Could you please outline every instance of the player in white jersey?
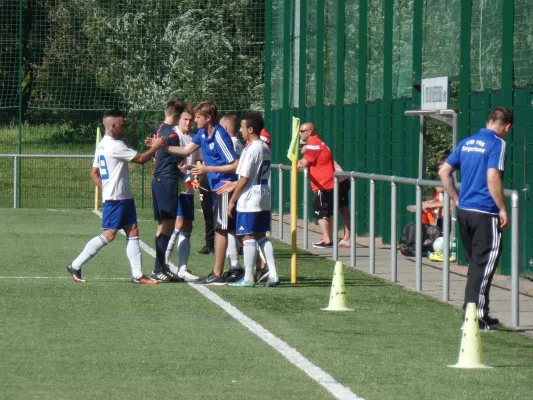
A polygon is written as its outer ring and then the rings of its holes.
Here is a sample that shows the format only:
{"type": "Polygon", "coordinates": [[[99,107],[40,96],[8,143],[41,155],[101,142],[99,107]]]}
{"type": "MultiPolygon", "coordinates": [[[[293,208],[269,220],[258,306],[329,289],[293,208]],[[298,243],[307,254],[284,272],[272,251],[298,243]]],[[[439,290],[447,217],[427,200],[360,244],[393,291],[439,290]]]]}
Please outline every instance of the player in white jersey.
{"type": "MultiPolygon", "coordinates": [[[[192,274],[187,268],[191,244],[191,236],[193,227],[194,215],[194,196],[195,190],[194,185],[197,178],[193,175],[190,170],[196,162],[202,160],[201,151],[202,150],[198,149],[186,157],[183,162],[180,170],[183,175],[181,180],[185,190],[180,193],[178,198],[176,222],[174,231],[169,241],[166,253],[166,261],[168,266],[170,257],[177,241],[178,268],[177,275],[187,281],[199,280],[199,277],[192,274]]],[[[181,114],[177,125],[174,129],[178,134],[181,146],[184,147],[191,143],[193,138],[190,134],[192,122],[194,119],[194,108],[189,103],[181,114]]]]}
{"type": "Polygon", "coordinates": [[[271,287],[279,285],[279,278],[277,274],[274,257],[273,247],[266,234],[270,230],[271,214],[271,193],[269,185],[271,156],[270,148],[260,139],[260,133],[264,124],[262,116],[256,112],[251,112],[241,120],[241,133],[244,139],[249,142],[241,155],[237,171],[240,179],[234,185],[234,191],[228,205],[230,215],[234,214],[236,205],[236,231],[243,244],[245,272],[244,277],[238,281],[227,285],[238,287],[251,287],[255,286],[253,273],[258,250],[258,246],[265,257],[270,270],[269,279],[264,286],[271,287]]]}
{"type": "MultiPolygon", "coordinates": [[[[228,282],[234,282],[240,280],[244,273],[244,269],[240,266],[239,257],[239,246],[237,236],[231,233],[228,236],[228,242],[226,254],[226,258],[229,259],[230,264],[230,268],[226,273],[228,282]]],[[[236,115],[232,114],[225,114],[220,119],[220,124],[228,133],[231,138],[236,154],[240,157],[244,147],[241,141],[237,136],[239,131],[239,121],[236,115]]]]}
{"type": "Polygon", "coordinates": [[[81,274],[81,266],[94,256],[106,245],[114,240],[118,231],[123,228],[127,237],[126,253],[130,262],[132,273],[132,282],[139,284],[156,284],[157,281],[145,276],[142,272],[139,238],[135,205],[130,185],[128,162],[143,164],[150,160],[157,150],[164,147],[166,143],[164,138],[154,139],[149,150],[141,154],[130,148],[121,140],[124,135],[124,119],[120,110],[109,110],[104,113],[103,123],[105,128],[105,136],[97,146],[91,172],[91,177],[96,186],[101,189],[103,202],[102,234],[91,239],[77,258],[67,264],[67,269],[76,283],[85,282],[81,274]]]}

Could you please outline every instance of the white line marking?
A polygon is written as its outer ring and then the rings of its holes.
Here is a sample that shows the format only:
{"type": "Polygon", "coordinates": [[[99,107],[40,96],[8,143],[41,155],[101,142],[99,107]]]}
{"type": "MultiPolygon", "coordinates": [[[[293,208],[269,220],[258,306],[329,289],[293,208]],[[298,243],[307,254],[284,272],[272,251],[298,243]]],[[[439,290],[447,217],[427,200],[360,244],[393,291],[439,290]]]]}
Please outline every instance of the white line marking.
{"type": "MultiPolygon", "coordinates": [[[[55,276],[0,276],[0,279],[55,279],[73,279],[69,276],[63,276],[59,277],[55,276]]],[[[127,278],[119,278],[99,277],[90,277],[91,281],[101,281],[118,280],[120,281],[125,280],[129,281],[131,279],[127,278]]]]}
{"type": "MultiPolygon", "coordinates": [[[[347,387],[336,381],[335,378],[314,364],[303,355],[256,322],[247,316],[230,303],[226,301],[203,285],[189,283],[189,286],[195,289],[205,297],[220,307],[254,334],[273,348],[294,365],[323,387],[337,399],[342,400],[364,400],[354,393],[347,387]]],[[[140,247],[151,256],[155,257],[156,252],[141,240],[139,240],[140,247]]],[[[101,211],[93,210],[94,213],[101,217],[101,211]]]]}

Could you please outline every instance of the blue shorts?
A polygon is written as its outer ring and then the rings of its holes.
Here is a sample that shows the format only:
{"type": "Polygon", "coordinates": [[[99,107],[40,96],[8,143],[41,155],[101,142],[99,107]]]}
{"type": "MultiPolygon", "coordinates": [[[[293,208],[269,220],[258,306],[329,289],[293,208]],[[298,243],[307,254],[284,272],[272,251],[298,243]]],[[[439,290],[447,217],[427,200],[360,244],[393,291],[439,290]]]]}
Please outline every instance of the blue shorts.
{"type": "Polygon", "coordinates": [[[158,221],[167,220],[175,220],[177,208],[176,205],[178,201],[178,184],[176,179],[170,178],[154,178],[152,181],[152,190],[153,204],[154,220],[158,221]]]}
{"type": "Polygon", "coordinates": [[[261,233],[265,233],[271,230],[271,210],[255,212],[236,212],[236,235],[248,235],[261,233]]]}
{"type": "Polygon", "coordinates": [[[137,220],[136,209],[134,199],[128,199],[124,200],[109,200],[105,201],[103,206],[102,229],[108,229],[119,230],[125,227],[137,224],[137,220]]]}
{"type": "Polygon", "coordinates": [[[178,198],[177,215],[179,217],[183,217],[184,220],[190,221],[194,221],[194,195],[189,194],[181,193],[178,198]]]}

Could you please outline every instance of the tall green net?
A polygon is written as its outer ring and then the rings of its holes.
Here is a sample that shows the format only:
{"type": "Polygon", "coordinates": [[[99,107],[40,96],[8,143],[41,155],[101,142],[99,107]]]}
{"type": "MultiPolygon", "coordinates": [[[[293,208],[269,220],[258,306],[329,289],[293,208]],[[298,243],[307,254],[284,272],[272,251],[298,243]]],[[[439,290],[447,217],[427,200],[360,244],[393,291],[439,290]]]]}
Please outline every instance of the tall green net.
{"type": "MultiPolygon", "coordinates": [[[[1,0],[0,7],[0,153],[47,154],[90,154],[94,151],[96,131],[104,109],[118,107],[126,113],[127,143],[139,151],[143,149],[143,139],[163,117],[162,108],[171,98],[193,103],[212,99],[222,112],[236,112],[247,109],[264,110],[264,62],[265,0],[168,0],[1,0]]],[[[12,187],[12,161],[3,157],[0,167],[3,172],[0,186],[7,191],[12,187]]],[[[29,170],[38,171],[36,159],[24,159],[19,162],[19,181],[29,170]]],[[[143,189],[144,176],[150,176],[150,172],[133,168],[133,185],[143,189]]],[[[77,162],[89,168],[91,162],[82,159],[77,162]]],[[[53,168],[61,168],[56,161],[53,168]]]]}
{"type": "Polygon", "coordinates": [[[514,84],[517,86],[522,86],[533,83],[533,32],[531,28],[531,17],[533,14],[533,1],[529,0],[515,0],[514,31],[514,84]]]}

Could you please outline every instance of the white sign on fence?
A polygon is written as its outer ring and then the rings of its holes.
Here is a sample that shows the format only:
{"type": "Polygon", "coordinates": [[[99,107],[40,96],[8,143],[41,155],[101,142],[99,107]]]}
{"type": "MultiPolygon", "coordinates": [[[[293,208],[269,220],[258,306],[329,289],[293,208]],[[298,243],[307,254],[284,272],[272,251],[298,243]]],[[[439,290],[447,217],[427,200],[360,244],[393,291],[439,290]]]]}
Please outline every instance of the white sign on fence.
{"type": "Polygon", "coordinates": [[[448,101],[448,77],[438,77],[432,78],[422,79],[421,94],[421,110],[433,110],[448,109],[447,99],[448,101]]]}

